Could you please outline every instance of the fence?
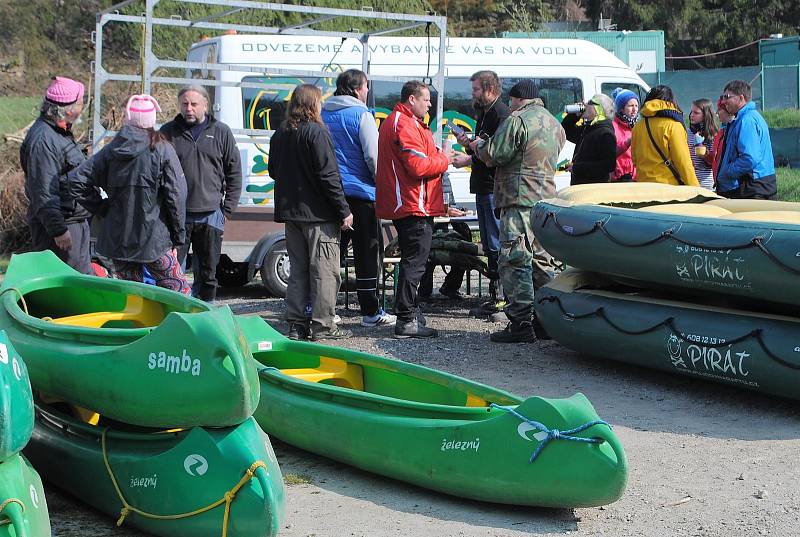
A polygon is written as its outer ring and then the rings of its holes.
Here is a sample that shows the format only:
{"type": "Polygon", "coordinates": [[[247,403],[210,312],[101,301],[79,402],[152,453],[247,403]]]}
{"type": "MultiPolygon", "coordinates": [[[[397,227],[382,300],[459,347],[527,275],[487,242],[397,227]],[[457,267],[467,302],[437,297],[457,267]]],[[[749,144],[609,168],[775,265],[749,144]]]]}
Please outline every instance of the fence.
{"type": "Polygon", "coordinates": [[[708,98],[715,102],[728,81],[736,79],[748,81],[753,88],[753,99],[760,109],[775,109],[800,108],[800,64],[779,66],[754,66],[735,68],[671,71],[639,74],[651,86],[662,84],[670,86],[677,97],[681,108],[688,112],[693,101],[702,98],[708,98]]]}

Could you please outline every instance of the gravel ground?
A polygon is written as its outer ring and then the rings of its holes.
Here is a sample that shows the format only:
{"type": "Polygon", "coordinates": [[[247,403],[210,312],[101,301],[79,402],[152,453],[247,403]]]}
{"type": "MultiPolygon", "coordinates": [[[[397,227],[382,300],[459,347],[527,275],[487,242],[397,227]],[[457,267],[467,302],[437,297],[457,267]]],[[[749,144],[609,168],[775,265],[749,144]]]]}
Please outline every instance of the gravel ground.
{"type": "MultiPolygon", "coordinates": [[[[432,367],[528,396],[564,397],[580,390],[592,401],[600,416],[610,422],[626,448],[630,470],[628,489],[618,502],[601,508],[562,510],[508,507],[457,499],[370,474],[272,440],[284,475],[293,474],[307,478],[307,483],[287,485],[287,514],[283,536],[520,536],[524,535],[671,536],[797,536],[800,513],[800,410],[797,403],[618,363],[581,356],[552,341],[507,345],[490,344],[487,333],[503,326],[467,317],[467,311],[479,303],[477,296],[461,301],[432,300],[424,309],[430,326],[441,330],[439,339],[426,341],[394,340],[389,329],[371,330],[358,327],[360,317],[356,310],[340,310],[344,327],[352,329],[355,337],[336,344],[432,367]]],[[[126,528],[115,528],[112,518],[94,511],[50,486],[46,489],[54,536],[101,536],[138,537],[145,534],[126,528]]],[[[261,286],[249,285],[221,298],[237,313],[259,313],[284,332],[282,300],[264,298],[261,286]]]]}

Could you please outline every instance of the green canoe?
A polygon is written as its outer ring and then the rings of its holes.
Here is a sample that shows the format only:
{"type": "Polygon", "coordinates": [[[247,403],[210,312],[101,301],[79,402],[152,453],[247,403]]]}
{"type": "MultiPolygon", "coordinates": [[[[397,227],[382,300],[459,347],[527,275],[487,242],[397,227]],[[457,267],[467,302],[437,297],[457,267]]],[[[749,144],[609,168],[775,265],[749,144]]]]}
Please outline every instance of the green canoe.
{"type": "Polygon", "coordinates": [[[570,269],[536,292],[536,314],[552,338],[584,355],[620,361],[800,400],[800,349],[798,342],[800,318],[709,305],[707,298],[701,303],[651,291],[626,288],[597,274],[570,269]]]}
{"type": "Polygon", "coordinates": [[[693,289],[701,292],[775,303],[797,307],[800,294],[800,258],[797,245],[800,241],[800,203],[759,200],[726,200],[696,195],[695,189],[665,185],[665,192],[678,191],[675,196],[640,196],[639,184],[625,186],[629,196],[620,195],[619,189],[603,188],[617,185],[592,185],[598,187],[591,195],[592,204],[582,201],[586,196],[574,196],[573,187],[561,192],[565,197],[536,203],[533,220],[534,232],[546,250],[569,266],[634,280],[637,285],[693,289]],[[689,198],[679,198],[685,188],[689,198]],[[603,192],[607,192],[607,201],[603,203],[603,192]]]}
{"type": "Polygon", "coordinates": [[[0,461],[5,460],[21,450],[27,444],[32,432],[34,420],[34,409],[31,389],[26,366],[24,362],[16,352],[4,331],[0,330],[0,461]]]}
{"type": "Polygon", "coordinates": [[[240,423],[254,413],[259,397],[258,377],[245,342],[228,307],[212,308],[203,302],[158,287],[120,280],[80,275],[48,251],[13,256],[1,289],[0,325],[26,363],[34,389],[87,408],[124,423],[153,427],[228,426],[240,423]]]}
{"type": "MultiPolygon", "coordinates": [[[[210,429],[198,427],[186,430],[162,432],[150,429],[106,427],[100,417],[100,425],[91,425],[51,406],[37,405],[36,427],[25,453],[47,480],[101,511],[119,519],[116,523],[130,525],[155,535],[170,537],[189,537],[225,535],[229,537],[262,537],[276,535],[284,516],[285,493],[282,476],[268,437],[251,417],[236,427],[210,429]],[[123,507],[120,495],[128,505],[123,507]],[[226,505],[226,495],[232,498],[226,505]],[[152,518],[142,513],[161,517],[152,518]],[[174,516],[195,513],[185,517],[174,516]]],[[[90,422],[97,421],[98,416],[82,411],[91,416],[90,422]]]]}
{"type": "Polygon", "coordinates": [[[0,464],[0,537],[41,537],[50,536],[50,526],[47,505],[40,477],[27,460],[20,454],[15,454],[0,464]]]}
{"type": "Polygon", "coordinates": [[[512,394],[424,367],[354,351],[289,340],[257,317],[237,317],[255,358],[267,367],[261,369],[262,397],[255,417],[268,433],[288,443],[365,470],[457,496],[497,503],[558,507],[598,506],[614,502],[624,493],[627,476],[627,461],[619,440],[582,394],[559,400],[532,397],[524,401],[512,394]]]}

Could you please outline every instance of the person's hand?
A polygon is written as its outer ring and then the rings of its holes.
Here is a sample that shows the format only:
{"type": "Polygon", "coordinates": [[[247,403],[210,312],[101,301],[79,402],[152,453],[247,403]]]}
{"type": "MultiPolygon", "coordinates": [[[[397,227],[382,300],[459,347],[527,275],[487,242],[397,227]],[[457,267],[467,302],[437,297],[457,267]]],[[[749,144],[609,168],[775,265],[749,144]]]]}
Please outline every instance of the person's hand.
{"type": "Polygon", "coordinates": [[[564,168],[565,171],[571,172],[573,168],[573,163],[571,160],[564,168]]]}
{"type": "Polygon", "coordinates": [[[454,160],[454,158],[456,154],[452,149],[444,151],[443,150],[443,154],[447,157],[448,161],[448,164],[452,164],[454,160]]]}
{"type": "Polygon", "coordinates": [[[466,215],[466,212],[456,207],[449,207],[448,205],[447,212],[447,216],[450,217],[462,217],[466,215]]]}
{"type": "Polygon", "coordinates": [[[453,159],[453,165],[457,168],[461,168],[472,164],[472,156],[462,153],[457,153],[453,159]]]}
{"type": "Polygon", "coordinates": [[[353,230],[353,216],[351,212],[347,217],[345,217],[343,221],[341,226],[341,230],[353,230]]]}
{"type": "Polygon", "coordinates": [[[53,238],[55,240],[56,246],[62,250],[67,251],[71,250],[72,242],[71,235],[68,229],[63,234],[53,238]]]}
{"type": "Polygon", "coordinates": [[[456,135],[456,139],[459,144],[464,147],[465,147],[470,143],[470,139],[467,135],[466,131],[459,135],[456,135]]]}
{"type": "Polygon", "coordinates": [[[481,139],[477,138],[475,140],[471,141],[468,145],[471,151],[475,152],[482,141],[481,139]]]}

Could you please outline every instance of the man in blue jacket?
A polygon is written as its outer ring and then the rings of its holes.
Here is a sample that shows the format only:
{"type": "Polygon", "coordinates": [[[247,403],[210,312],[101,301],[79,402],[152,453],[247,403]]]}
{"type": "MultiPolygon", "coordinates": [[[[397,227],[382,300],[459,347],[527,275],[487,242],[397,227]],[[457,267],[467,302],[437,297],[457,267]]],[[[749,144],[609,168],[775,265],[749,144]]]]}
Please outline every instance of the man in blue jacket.
{"type": "Polygon", "coordinates": [[[353,217],[353,228],[342,233],[341,245],[344,250],[352,240],[357,282],[357,292],[362,318],[361,325],[369,327],[392,326],[396,321],[396,316],[386,313],[379,306],[377,290],[380,251],[379,226],[375,211],[375,180],[378,151],[378,132],[374,117],[365,105],[370,87],[366,74],[360,70],[351,69],[339,74],[335,94],[325,101],[321,115],[332,136],[338,166],[346,199],[353,217]]]}
{"type": "Polygon", "coordinates": [[[751,101],[752,89],[746,81],[734,80],[726,85],[720,101],[728,113],[734,118],[727,127],[719,170],[717,176],[717,193],[728,198],[775,199],[777,194],[777,187],[771,143],[768,126],[751,101]]]}

